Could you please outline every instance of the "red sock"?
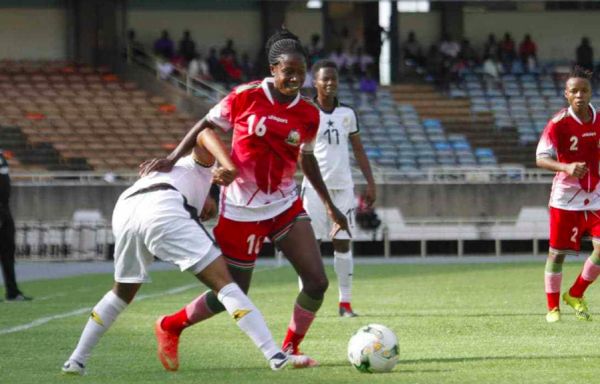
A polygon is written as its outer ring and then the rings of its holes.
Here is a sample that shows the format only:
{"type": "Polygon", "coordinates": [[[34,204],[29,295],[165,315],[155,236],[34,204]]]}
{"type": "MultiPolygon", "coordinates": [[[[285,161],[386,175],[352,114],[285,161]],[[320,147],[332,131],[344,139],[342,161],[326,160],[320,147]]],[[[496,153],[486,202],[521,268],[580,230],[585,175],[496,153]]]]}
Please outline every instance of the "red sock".
{"type": "Polygon", "coordinates": [[[301,335],[297,334],[290,329],[288,328],[286,336],[283,342],[283,344],[282,348],[285,349],[291,342],[292,348],[292,352],[290,353],[295,355],[299,353],[299,345],[302,341],[303,340],[305,335],[301,335]]]}
{"type": "Polygon", "coordinates": [[[560,300],[560,292],[553,292],[551,293],[546,293],[547,299],[548,310],[551,310],[555,308],[559,308],[560,300]]]}
{"type": "Polygon", "coordinates": [[[316,314],[303,308],[299,304],[295,304],[292,316],[285,339],[284,339],[282,348],[285,349],[291,342],[293,349],[292,354],[298,354],[299,346],[313,321],[316,314]]]}
{"type": "Polygon", "coordinates": [[[340,302],[339,305],[340,308],[344,308],[346,310],[350,312],[352,312],[351,304],[348,302],[340,302]]]}
{"type": "Polygon", "coordinates": [[[572,297],[581,298],[587,288],[592,282],[584,279],[581,274],[580,274],[571,288],[568,294],[572,296],[572,297]]]}
{"type": "Polygon", "coordinates": [[[177,312],[171,315],[166,316],[161,323],[161,327],[166,331],[180,335],[181,333],[189,324],[186,308],[184,308],[177,312]]]}

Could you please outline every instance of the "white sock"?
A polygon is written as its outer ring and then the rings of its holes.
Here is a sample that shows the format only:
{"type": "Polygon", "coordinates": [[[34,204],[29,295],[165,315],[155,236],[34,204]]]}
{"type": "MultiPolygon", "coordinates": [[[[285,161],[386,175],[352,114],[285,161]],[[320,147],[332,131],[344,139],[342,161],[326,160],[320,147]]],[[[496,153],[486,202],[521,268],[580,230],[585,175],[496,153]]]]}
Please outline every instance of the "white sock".
{"type": "Polygon", "coordinates": [[[339,294],[339,302],[346,302],[350,303],[352,298],[352,286],[353,264],[352,252],[350,251],[344,253],[340,252],[334,251],[334,269],[338,278],[339,294]]]}
{"type": "Polygon", "coordinates": [[[223,304],[227,311],[234,319],[239,328],[248,335],[253,342],[261,351],[267,360],[274,356],[276,353],[280,352],[280,348],[277,347],[261,313],[239,287],[236,283],[230,283],[221,289],[218,293],[218,299],[223,304]]]}
{"type": "Polygon", "coordinates": [[[101,336],[105,333],[115,320],[120,313],[126,308],[128,304],[114,294],[111,290],[99,301],[93,309],[91,314],[83,331],[77,346],[70,357],[70,360],[74,360],[85,365],[90,355],[92,350],[98,342],[101,336]]]}

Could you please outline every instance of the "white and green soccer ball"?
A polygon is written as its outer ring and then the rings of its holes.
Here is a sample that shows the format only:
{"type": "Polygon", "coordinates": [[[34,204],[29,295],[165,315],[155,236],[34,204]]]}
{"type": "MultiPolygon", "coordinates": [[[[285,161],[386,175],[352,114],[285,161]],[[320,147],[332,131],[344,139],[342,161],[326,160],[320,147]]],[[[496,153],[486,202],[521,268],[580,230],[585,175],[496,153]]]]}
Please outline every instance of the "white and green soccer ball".
{"type": "Polygon", "coordinates": [[[348,345],[348,358],[350,362],[358,371],[368,373],[377,373],[390,372],[396,365],[399,359],[399,346],[397,336],[388,328],[379,324],[370,324],[360,328],[350,339],[348,345]]]}

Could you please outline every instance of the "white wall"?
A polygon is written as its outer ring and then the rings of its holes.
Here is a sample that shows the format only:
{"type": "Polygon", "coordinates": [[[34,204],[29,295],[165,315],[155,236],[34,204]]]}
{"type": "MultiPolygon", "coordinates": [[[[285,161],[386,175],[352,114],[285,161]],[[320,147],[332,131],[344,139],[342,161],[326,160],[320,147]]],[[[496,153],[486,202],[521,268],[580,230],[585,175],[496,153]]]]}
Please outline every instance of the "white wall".
{"type": "Polygon", "coordinates": [[[297,35],[305,46],[309,44],[310,38],[314,33],[319,34],[323,39],[323,25],[320,10],[287,10],[285,17],[285,25],[290,31],[297,35]]]}
{"type": "Polygon", "coordinates": [[[66,13],[64,9],[40,9],[0,8],[0,59],[66,59],[67,40],[66,13]]]}
{"type": "Polygon", "coordinates": [[[426,53],[430,45],[439,42],[441,31],[441,17],[439,12],[429,12],[427,13],[398,13],[398,22],[400,38],[399,40],[402,44],[406,39],[408,34],[411,30],[415,32],[417,39],[421,44],[425,53],[426,53]]]}
{"type": "Polygon", "coordinates": [[[228,38],[232,39],[239,55],[247,51],[251,57],[255,56],[262,44],[261,40],[260,13],[256,11],[201,11],[131,10],[128,15],[128,26],[136,31],[137,39],[148,47],[152,47],[153,42],[158,38],[163,29],[168,30],[171,38],[177,46],[184,30],[189,29],[197,47],[205,56],[212,45],[218,48],[223,47],[228,38]]]}
{"type": "Polygon", "coordinates": [[[576,47],[580,42],[582,36],[589,36],[596,53],[595,60],[600,59],[600,12],[595,11],[585,12],[555,12],[542,11],[538,12],[522,12],[518,13],[504,12],[465,12],[464,18],[465,36],[469,37],[472,43],[478,48],[482,46],[489,33],[495,33],[497,38],[501,37],[508,30],[518,45],[526,33],[530,33],[538,48],[538,56],[544,60],[574,60],[576,47]]]}

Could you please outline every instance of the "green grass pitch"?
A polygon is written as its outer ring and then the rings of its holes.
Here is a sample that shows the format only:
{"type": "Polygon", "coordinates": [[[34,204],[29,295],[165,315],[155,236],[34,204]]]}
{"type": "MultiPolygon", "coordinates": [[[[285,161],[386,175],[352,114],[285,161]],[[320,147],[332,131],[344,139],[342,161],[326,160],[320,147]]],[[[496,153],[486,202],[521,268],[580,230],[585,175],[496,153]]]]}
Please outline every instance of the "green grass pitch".
{"type": "MultiPolygon", "coordinates": [[[[303,350],[320,361],[321,366],[315,369],[271,372],[261,355],[225,313],[183,332],[180,350],[180,370],[175,373],[165,372],[155,356],[154,323],[157,316],[177,310],[203,290],[201,286],[162,296],[148,297],[131,305],[103,338],[88,363],[88,374],[84,377],[62,377],[60,367],[75,345],[88,315],[83,313],[54,320],[22,331],[2,334],[3,330],[43,318],[93,306],[111,285],[112,275],[106,274],[22,283],[23,290],[37,299],[30,303],[0,303],[0,383],[86,383],[411,383],[541,383],[596,382],[600,374],[600,288],[592,285],[588,292],[588,300],[595,319],[591,322],[576,321],[570,308],[563,306],[563,322],[551,325],[545,323],[545,299],[543,291],[543,261],[522,263],[422,265],[358,265],[355,270],[354,307],[363,316],[352,319],[340,319],[337,315],[337,290],[333,270],[328,269],[331,285],[324,304],[303,346],[303,350]],[[346,344],[352,333],[361,326],[372,322],[384,324],[396,332],[400,341],[400,364],[389,374],[360,374],[346,360],[346,344]]],[[[255,273],[251,297],[264,314],[276,340],[282,340],[297,289],[295,274],[289,266],[260,272],[255,273]]],[[[151,295],[194,283],[194,279],[186,274],[170,271],[153,273],[154,282],[143,287],[139,294],[151,295]]],[[[575,279],[583,259],[568,261],[564,271],[563,290],[575,279]]]]}

